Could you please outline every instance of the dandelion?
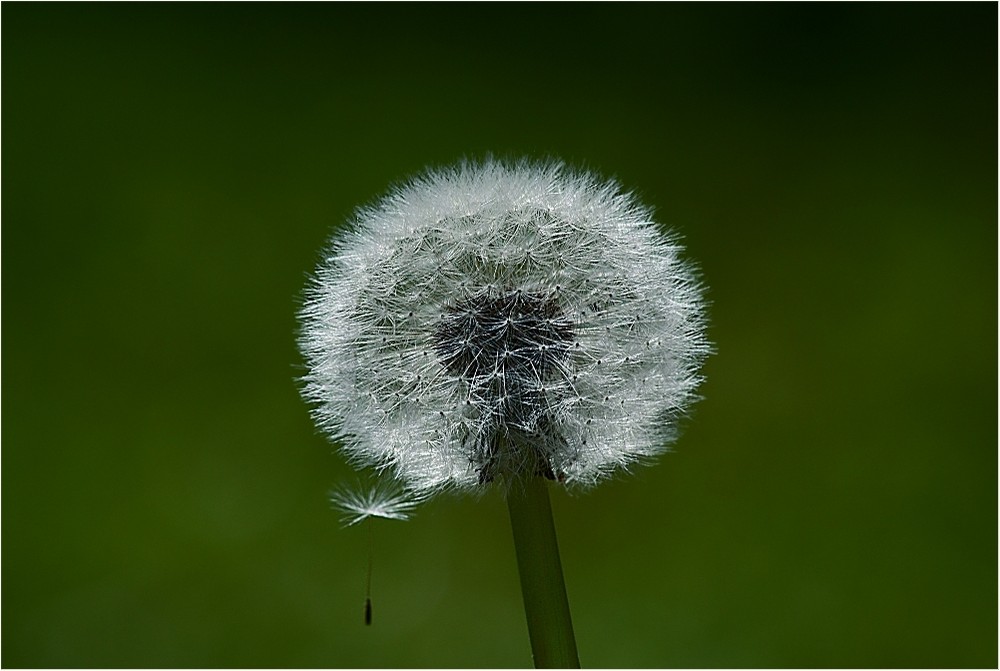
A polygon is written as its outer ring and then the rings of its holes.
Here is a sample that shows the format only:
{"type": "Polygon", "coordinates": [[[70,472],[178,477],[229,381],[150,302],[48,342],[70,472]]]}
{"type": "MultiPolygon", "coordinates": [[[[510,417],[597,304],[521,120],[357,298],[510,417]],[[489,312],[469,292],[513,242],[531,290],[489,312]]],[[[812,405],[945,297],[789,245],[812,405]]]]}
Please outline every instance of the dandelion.
{"type": "MultiPolygon", "coordinates": [[[[507,163],[488,161],[429,172],[397,188],[374,205],[360,210],[347,228],[336,235],[307,292],[300,345],[308,365],[303,391],[318,425],[336,441],[354,463],[388,473],[420,499],[443,489],[475,491],[496,482],[507,493],[520,561],[523,544],[558,560],[553,530],[550,542],[518,537],[541,515],[552,525],[545,480],[584,488],[661,454],[677,436],[677,423],[696,397],[700,366],[708,351],[701,286],[677,242],[654,222],[651,211],[616,183],[554,163],[507,163]]],[[[352,514],[369,517],[373,508],[357,500],[352,514]]],[[[521,561],[522,582],[527,605],[526,565],[521,561]]]]}

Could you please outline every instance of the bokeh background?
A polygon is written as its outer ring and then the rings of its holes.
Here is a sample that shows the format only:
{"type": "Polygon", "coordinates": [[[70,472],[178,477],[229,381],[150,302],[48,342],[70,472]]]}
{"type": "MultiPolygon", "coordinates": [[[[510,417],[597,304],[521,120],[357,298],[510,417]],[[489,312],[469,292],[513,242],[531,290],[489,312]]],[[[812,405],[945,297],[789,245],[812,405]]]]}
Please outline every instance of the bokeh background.
{"type": "Polygon", "coordinates": [[[374,626],[361,624],[367,539],[362,529],[341,529],[325,498],[330,487],[355,478],[335,449],[316,433],[297,391],[296,311],[302,288],[329,234],[354,211],[411,173],[471,156],[555,156],[621,180],[681,234],[711,287],[713,356],[700,402],[673,454],[590,492],[553,496],[581,659],[588,667],[997,666],[997,8],[996,4],[784,5],[81,5],[4,3],[2,15],[2,666],[507,667],[531,664],[505,505],[499,496],[435,499],[410,522],[375,524],[374,626]]]}

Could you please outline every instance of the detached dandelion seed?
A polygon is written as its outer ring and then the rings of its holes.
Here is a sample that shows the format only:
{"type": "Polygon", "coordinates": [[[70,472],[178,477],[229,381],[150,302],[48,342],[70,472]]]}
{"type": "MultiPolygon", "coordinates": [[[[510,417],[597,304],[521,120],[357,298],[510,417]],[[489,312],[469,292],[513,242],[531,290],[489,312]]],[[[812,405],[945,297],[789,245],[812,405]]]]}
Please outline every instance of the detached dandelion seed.
{"type": "MultiPolygon", "coordinates": [[[[508,495],[526,602],[530,610],[523,545],[545,541],[519,536],[519,529],[549,509],[545,480],[584,488],[661,454],[677,436],[677,423],[696,398],[701,363],[708,353],[702,288],[675,239],[658,228],[649,209],[615,183],[553,163],[507,163],[488,161],[424,173],[358,213],[348,227],[336,235],[307,292],[300,345],[308,366],[303,393],[312,406],[314,419],[354,463],[388,474],[418,500],[447,489],[475,492],[496,482],[508,495]]],[[[372,506],[358,500],[347,506],[355,523],[371,516],[392,516],[393,505],[372,506]]],[[[536,626],[528,612],[536,663],[540,663],[536,626]]],[[[573,664],[576,650],[571,644],[563,658],[547,661],[573,664]]],[[[552,531],[550,546],[535,549],[558,556],[552,531]]]]}
{"type": "Polygon", "coordinates": [[[342,520],[345,526],[352,526],[363,522],[367,525],[368,543],[365,588],[364,621],[365,625],[372,625],[372,605],[371,590],[374,549],[374,530],[372,524],[372,518],[381,518],[395,520],[408,520],[413,509],[420,503],[420,499],[412,497],[406,492],[396,489],[391,485],[382,485],[376,484],[366,489],[359,486],[353,489],[344,487],[334,490],[330,495],[331,503],[341,512],[342,520]]]}

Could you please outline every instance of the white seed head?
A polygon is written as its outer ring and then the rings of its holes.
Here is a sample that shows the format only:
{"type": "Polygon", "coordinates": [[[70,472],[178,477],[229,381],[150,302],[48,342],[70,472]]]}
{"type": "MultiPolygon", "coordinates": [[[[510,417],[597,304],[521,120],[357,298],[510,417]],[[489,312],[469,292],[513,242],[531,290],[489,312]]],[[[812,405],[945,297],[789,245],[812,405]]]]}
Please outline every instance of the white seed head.
{"type": "Polygon", "coordinates": [[[680,246],[653,222],[651,211],[614,183],[557,164],[488,162],[425,173],[357,214],[351,225],[336,235],[307,292],[300,345],[308,365],[303,394],[313,405],[314,418],[355,463],[389,471],[412,491],[427,493],[445,488],[472,489],[494,480],[506,484],[537,474],[568,484],[591,485],[620,469],[663,452],[676,435],[676,423],[696,397],[700,365],[710,348],[704,334],[703,292],[690,266],[679,258],[680,246]]]}

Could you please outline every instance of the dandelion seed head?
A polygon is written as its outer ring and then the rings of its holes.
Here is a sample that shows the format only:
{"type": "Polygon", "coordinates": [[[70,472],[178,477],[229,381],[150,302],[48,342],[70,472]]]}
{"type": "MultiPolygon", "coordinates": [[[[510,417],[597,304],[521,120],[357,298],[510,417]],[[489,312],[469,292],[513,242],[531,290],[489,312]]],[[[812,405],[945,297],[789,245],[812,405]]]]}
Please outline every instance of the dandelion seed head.
{"type": "Polygon", "coordinates": [[[414,492],[430,492],[445,488],[472,489],[491,482],[507,483],[541,474],[569,485],[591,485],[620,470],[660,454],[676,436],[677,422],[695,399],[701,362],[708,353],[702,288],[691,266],[680,258],[681,246],[654,222],[651,211],[613,182],[557,164],[487,162],[427,172],[357,213],[350,226],[335,235],[307,293],[300,344],[308,365],[303,387],[317,422],[357,464],[387,470],[414,492]]]}

